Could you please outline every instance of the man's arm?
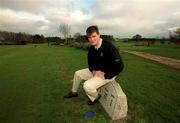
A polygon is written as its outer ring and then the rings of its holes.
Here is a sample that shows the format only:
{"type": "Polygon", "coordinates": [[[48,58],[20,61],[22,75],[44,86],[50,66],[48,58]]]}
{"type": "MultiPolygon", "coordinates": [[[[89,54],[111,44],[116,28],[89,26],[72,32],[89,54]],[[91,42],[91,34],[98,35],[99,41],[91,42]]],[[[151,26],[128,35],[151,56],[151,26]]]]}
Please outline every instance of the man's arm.
{"type": "Polygon", "coordinates": [[[112,61],[113,59],[112,63],[114,67],[114,72],[115,74],[119,74],[122,70],[124,67],[124,65],[122,59],[118,50],[113,46],[112,49],[112,61]]]}
{"type": "Polygon", "coordinates": [[[111,60],[110,65],[111,63],[111,67],[109,67],[109,68],[106,74],[105,73],[105,78],[111,78],[117,75],[123,70],[124,66],[123,61],[122,63],[122,59],[120,55],[118,50],[117,50],[113,44],[110,44],[108,48],[109,48],[110,55],[111,59],[110,57],[111,60]]]}

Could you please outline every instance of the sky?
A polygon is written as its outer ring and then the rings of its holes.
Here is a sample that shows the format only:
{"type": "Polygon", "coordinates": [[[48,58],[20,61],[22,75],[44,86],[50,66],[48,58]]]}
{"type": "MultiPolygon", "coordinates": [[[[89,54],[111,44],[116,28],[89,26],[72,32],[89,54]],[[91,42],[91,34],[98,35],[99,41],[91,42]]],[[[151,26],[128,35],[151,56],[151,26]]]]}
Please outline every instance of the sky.
{"type": "Polygon", "coordinates": [[[85,35],[86,28],[91,25],[97,25],[99,28],[101,34],[113,35],[114,37],[121,38],[130,38],[135,35],[138,34],[142,35],[142,37],[152,38],[156,38],[169,37],[169,30],[175,29],[176,27],[180,27],[180,0],[0,0],[0,31],[20,32],[24,32],[30,34],[42,34],[47,37],[48,36],[62,36],[59,31],[59,24],[69,24],[71,27],[71,36],[78,32],[85,35]]]}

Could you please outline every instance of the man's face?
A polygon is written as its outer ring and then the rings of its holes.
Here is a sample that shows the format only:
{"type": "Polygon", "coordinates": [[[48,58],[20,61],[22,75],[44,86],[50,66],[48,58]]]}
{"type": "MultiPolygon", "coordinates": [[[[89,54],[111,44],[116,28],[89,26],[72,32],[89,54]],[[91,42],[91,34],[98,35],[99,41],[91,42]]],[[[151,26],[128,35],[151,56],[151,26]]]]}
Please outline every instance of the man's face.
{"type": "Polygon", "coordinates": [[[92,34],[88,36],[89,43],[93,46],[97,46],[100,40],[100,34],[98,34],[95,32],[92,33],[92,34]]]}

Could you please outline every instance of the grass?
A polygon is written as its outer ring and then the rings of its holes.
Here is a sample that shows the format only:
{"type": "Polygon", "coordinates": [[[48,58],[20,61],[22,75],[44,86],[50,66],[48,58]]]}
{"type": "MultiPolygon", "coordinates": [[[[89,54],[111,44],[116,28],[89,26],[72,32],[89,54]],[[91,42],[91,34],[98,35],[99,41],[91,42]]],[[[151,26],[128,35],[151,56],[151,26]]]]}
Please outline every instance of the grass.
{"type": "MultiPolygon", "coordinates": [[[[88,100],[81,86],[80,87],[80,96],[74,99],[66,100],[62,98],[71,88],[73,75],[76,70],[87,67],[87,53],[86,51],[73,48],[56,46],[38,45],[36,47],[33,45],[28,45],[24,46],[0,46],[0,98],[0,122],[3,123],[58,123],[56,122],[65,123],[107,123],[112,122],[99,103],[94,106],[88,106],[86,103],[88,100]],[[95,116],[92,120],[85,117],[85,111],[95,111],[95,116]]],[[[117,79],[128,98],[128,103],[129,109],[128,114],[129,116],[128,123],[179,123],[180,119],[180,98],[178,98],[180,95],[180,71],[148,60],[124,53],[122,55],[125,65],[125,69],[117,78],[117,79]]]]}
{"type": "Polygon", "coordinates": [[[128,98],[129,110],[129,112],[133,120],[133,122],[138,123],[142,122],[145,123],[178,123],[180,120],[179,115],[180,117],[180,106],[178,102],[180,101],[179,97],[180,95],[180,71],[178,70],[172,69],[166,66],[159,64],[155,62],[124,53],[123,57],[125,62],[126,62],[126,66],[124,71],[118,78],[118,80],[123,88],[128,98]]]}
{"type": "Polygon", "coordinates": [[[163,56],[177,59],[180,59],[180,45],[172,44],[153,44],[148,47],[146,46],[135,46],[136,42],[124,42],[120,41],[118,42],[114,42],[114,44],[118,47],[119,47],[123,50],[130,50],[139,51],[151,53],[151,54],[163,56]]]}

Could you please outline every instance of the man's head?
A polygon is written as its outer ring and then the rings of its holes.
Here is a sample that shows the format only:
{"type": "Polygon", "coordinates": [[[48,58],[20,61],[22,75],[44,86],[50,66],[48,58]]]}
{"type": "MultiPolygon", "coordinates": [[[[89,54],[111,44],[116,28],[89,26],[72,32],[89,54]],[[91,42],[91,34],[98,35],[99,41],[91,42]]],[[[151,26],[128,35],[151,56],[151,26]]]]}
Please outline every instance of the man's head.
{"type": "Polygon", "coordinates": [[[86,31],[86,34],[91,45],[96,46],[98,45],[100,40],[100,36],[98,27],[93,25],[93,26],[88,27],[86,31]]]}

